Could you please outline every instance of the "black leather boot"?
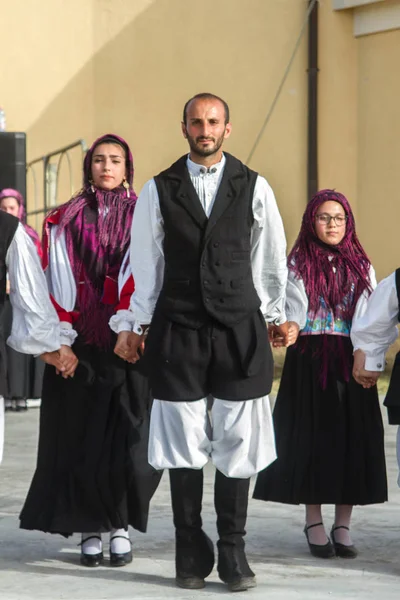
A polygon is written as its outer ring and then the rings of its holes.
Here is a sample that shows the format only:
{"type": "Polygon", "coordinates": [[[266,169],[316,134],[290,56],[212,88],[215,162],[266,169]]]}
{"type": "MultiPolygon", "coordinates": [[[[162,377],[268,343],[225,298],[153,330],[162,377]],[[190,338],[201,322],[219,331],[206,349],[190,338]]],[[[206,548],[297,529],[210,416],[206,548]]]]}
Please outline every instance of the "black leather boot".
{"type": "Polygon", "coordinates": [[[255,574],[249,567],[244,549],[245,545],[244,540],[248,501],[250,479],[228,478],[217,470],[215,480],[215,506],[217,514],[217,527],[219,536],[218,547],[218,571],[220,579],[228,585],[228,589],[233,592],[246,590],[256,586],[255,574]]]}
{"type": "Polygon", "coordinates": [[[176,532],[176,551],[175,555],[176,571],[176,584],[180,587],[188,589],[199,589],[205,586],[204,580],[212,571],[214,564],[214,552],[213,543],[203,531],[201,515],[203,488],[203,471],[191,469],[170,469],[171,498],[176,532]]]}

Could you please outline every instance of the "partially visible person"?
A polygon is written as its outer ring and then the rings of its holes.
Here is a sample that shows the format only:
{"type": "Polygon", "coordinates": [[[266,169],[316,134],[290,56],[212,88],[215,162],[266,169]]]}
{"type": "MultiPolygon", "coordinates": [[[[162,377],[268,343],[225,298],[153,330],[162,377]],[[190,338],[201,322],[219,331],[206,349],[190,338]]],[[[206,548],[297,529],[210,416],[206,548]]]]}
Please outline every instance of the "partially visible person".
{"type": "MultiPolygon", "coordinates": [[[[44,369],[45,363],[39,358],[18,352],[7,346],[7,371],[8,395],[5,401],[5,408],[19,411],[28,409],[27,399],[39,399],[41,395],[44,369]]],[[[26,223],[26,215],[23,195],[18,191],[11,188],[5,188],[0,193],[0,210],[17,217],[23,225],[26,232],[32,240],[41,259],[42,254],[40,238],[35,230],[26,223]]],[[[10,285],[9,276],[7,276],[7,292],[4,307],[1,313],[1,330],[6,339],[11,333],[13,314],[9,295],[10,285]]]]}
{"type": "Polygon", "coordinates": [[[110,532],[110,566],[123,566],[133,560],[128,525],[142,532],[146,531],[150,501],[161,475],[148,464],[147,457],[150,398],[149,385],[141,364],[132,365],[120,358],[127,335],[122,323],[117,336],[108,326],[109,319],[116,313],[128,308],[134,284],[127,270],[121,267],[129,248],[131,224],[136,200],[133,184],[133,159],[127,143],[116,135],[108,134],[96,140],[86,155],[83,168],[84,186],[70,201],[52,211],[46,218],[43,238],[45,271],[52,300],[59,316],[62,333],[61,354],[71,366],[73,378],[63,379],[47,368],[45,372],[42,399],[37,468],[24,506],[20,516],[21,528],[61,534],[67,537],[78,531],[81,535],[81,565],[94,568],[103,562],[102,533],[110,532]],[[120,288],[117,281],[121,271],[120,288]]]}
{"type": "MultiPolygon", "coordinates": [[[[29,354],[41,355],[43,360],[54,367],[64,376],[69,376],[59,353],[60,347],[60,329],[58,317],[49,299],[47,286],[36,250],[23,227],[16,218],[0,210],[0,312],[4,304],[6,295],[6,280],[8,271],[11,277],[10,298],[14,313],[11,335],[6,342],[15,350],[29,354]]],[[[5,340],[3,336],[0,341],[0,462],[3,453],[4,433],[3,404],[3,397],[7,395],[6,358],[5,340]]]]}
{"type": "Polygon", "coordinates": [[[11,188],[4,188],[0,193],[0,209],[18,218],[27,233],[34,243],[40,258],[42,258],[42,248],[40,238],[38,234],[31,226],[27,224],[26,219],[25,201],[21,193],[15,189],[11,188]]]}
{"type": "MultiPolygon", "coordinates": [[[[398,336],[398,325],[400,318],[400,269],[398,269],[380,282],[370,297],[365,313],[354,321],[351,333],[352,342],[355,348],[353,373],[354,377],[363,387],[368,388],[375,384],[385,368],[385,355],[390,345],[395,342],[398,336]]],[[[396,356],[393,367],[390,382],[384,403],[387,409],[389,424],[400,426],[400,351],[396,356]]],[[[400,473],[400,427],[397,429],[397,459],[400,473]]],[[[397,482],[400,487],[400,474],[397,482]]]]}
{"type": "Polygon", "coordinates": [[[356,235],[353,213],[346,197],[333,190],[322,190],[313,197],[304,214],[299,236],[288,258],[289,276],[286,311],[288,316],[291,344],[299,336],[296,344],[288,348],[279,390],[273,415],[278,459],[258,476],[253,497],[262,500],[305,505],[305,534],[311,554],[320,558],[340,557],[354,558],[358,555],[349,532],[353,506],[385,502],[387,494],[383,425],[376,386],[365,389],[355,381],[351,374],[353,363],[353,348],[350,338],[351,323],[365,312],[368,298],[376,283],[374,270],[356,235]],[[323,521],[322,506],[326,504],[335,504],[335,519],[328,539],[323,521]]]}

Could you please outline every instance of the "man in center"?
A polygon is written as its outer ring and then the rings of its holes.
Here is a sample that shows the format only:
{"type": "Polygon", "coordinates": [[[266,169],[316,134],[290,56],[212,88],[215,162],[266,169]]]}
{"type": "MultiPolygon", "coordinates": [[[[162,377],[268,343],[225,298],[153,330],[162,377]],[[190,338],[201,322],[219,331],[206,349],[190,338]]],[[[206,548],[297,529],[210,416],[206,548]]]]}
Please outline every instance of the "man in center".
{"type": "Polygon", "coordinates": [[[169,469],[173,512],[176,531],[176,584],[185,588],[201,588],[214,565],[213,545],[202,529],[201,511],[203,488],[203,467],[210,458],[215,466],[215,504],[218,534],[218,574],[232,592],[256,586],[255,576],[248,564],[244,550],[244,540],[250,478],[276,458],[269,398],[274,368],[265,320],[270,323],[270,334],[288,339],[284,300],[287,275],[285,234],[274,195],[267,181],[221,148],[231,132],[228,106],[221,98],[204,92],[191,98],[184,107],[182,129],[191,151],[145,185],[136,206],[131,239],[131,265],[136,287],[129,308],[133,332],[130,337],[130,360],[138,360],[148,328],[143,360],[147,366],[154,398],[151,419],[149,462],[157,469],[169,469]]]}

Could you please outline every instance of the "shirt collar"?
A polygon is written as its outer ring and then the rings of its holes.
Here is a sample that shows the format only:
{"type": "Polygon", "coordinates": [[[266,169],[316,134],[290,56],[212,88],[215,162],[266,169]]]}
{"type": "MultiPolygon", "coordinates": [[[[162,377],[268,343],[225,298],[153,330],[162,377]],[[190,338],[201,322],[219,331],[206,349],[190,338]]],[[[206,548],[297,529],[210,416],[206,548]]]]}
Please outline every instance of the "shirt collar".
{"type": "Polygon", "coordinates": [[[197,164],[191,160],[189,155],[188,155],[186,164],[190,175],[195,176],[203,176],[208,173],[211,174],[217,174],[219,175],[222,171],[224,167],[226,162],[226,158],[224,153],[220,162],[215,164],[208,168],[202,165],[197,164]]]}

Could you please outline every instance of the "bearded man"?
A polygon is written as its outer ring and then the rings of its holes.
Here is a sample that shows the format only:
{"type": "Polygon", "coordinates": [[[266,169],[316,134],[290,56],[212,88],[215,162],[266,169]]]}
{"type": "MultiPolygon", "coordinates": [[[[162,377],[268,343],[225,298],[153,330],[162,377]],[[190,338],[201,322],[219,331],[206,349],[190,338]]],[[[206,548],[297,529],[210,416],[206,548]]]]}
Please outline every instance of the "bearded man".
{"type": "Polygon", "coordinates": [[[154,398],[150,425],[149,461],[156,469],[169,469],[176,540],[176,584],[185,588],[202,588],[214,565],[213,544],[203,530],[201,516],[204,465],[210,459],[216,468],[215,485],[215,506],[217,515],[219,576],[232,592],[256,586],[255,576],[246,559],[244,544],[250,477],[270,464],[276,456],[268,394],[272,383],[273,363],[265,320],[271,323],[272,334],[288,340],[284,301],[287,275],[285,234],[273,192],[265,179],[221,149],[231,132],[228,104],[214,94],[204,93],[193,97],[184,105],[182,131],[191,151],[145,185],[136,206],[131,239],[131,266],[136,288],[131,300],[130,360],[137,361],[148,328],[148,334],[142,359],[147,366],[154,398]]]}

